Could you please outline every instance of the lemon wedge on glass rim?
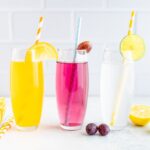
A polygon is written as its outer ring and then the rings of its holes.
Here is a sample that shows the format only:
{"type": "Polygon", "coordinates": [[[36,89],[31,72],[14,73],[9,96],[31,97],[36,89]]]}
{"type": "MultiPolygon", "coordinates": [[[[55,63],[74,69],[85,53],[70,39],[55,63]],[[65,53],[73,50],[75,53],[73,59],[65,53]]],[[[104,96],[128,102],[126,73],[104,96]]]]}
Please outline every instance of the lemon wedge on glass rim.
{"type": "Polygon", "coordinates": [[[26,55],[26,62],[27,60],[31,60],[31,59],[35,61],[41,61],[49,59],[52,59],[57,60],[58,58],[58,54],[56,48],[51,44],[47,42],[39,42],[35,44],[28,49],[26,55]]]}
{"type": "Polygon", "coordinates": [[[150,106],[142,105],[135,105],[131,107],[131,111],[129,116],[130,120],[134,123],[133,124],[140,126],[143,126],[148,124],[150,121],[150,106]]]}
{"type": "Polygon", "coordinates": [[[133,60],[135,60],[135,61],[140,59],[144,57],[145,53],[145,44],[143,39],[139,36],[135,34],[130,34],[132,35],[128,35],[124,37],[121,41],[120,46],[120,50],[123,57],[124,57],[126,52],[129,51],[133,52],[132,53],[133,60]]]}

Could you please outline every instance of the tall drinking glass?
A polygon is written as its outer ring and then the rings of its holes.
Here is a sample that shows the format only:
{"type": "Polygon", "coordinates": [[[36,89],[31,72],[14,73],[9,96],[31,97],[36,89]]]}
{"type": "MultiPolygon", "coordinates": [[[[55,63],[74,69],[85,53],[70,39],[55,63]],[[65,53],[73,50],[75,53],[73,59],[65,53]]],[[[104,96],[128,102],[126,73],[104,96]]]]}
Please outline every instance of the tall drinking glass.
{"type": "Polygon", "coordinates": [[[88,94],[88,85],[89,81],[88,72],[88,67],[87,56],[86,51],[77,51],[76,59],[74,63],[73,59],[74,55],[74,50],[60,50],[59,53],[59,59],[57,63],[56,76],[56,87],[58,111],[59,112],[60,124],[63,129],[70,130],[77,130],[81,128],[84,118],[86,110],[88,94]]]}
{"type": "Polygon", "coordinates": [[[133,99],[134,81],[134,69],[132,61],[128,60],[124,61],[119,51],[108,48],[104,52],[104,57],[103,62],[101,68],[100,87],[101,106],[101,114],[102,120],[103,122],[108,124],[114,130],[119,130],[127,126],[130,107],[130,105],[133,99]],[[114,122],[114,125],[111,124],[114,122]],[[114,119],[115,116],[115,121],[114,119]]]}
{"type": "Polygon", "coordinates": [[[27,61],[25,60],[26,50],[19,50],[15,49],[12,53],[11,68],[10,76],[11,88],[11,93],[12,107],[14,115],[17,128],[23,130],[31,130],[35,128],[39,125],[41,115],[43,98],[43,83],[44,85],[43,76],[43,65],[41,61],[27,61]]]}

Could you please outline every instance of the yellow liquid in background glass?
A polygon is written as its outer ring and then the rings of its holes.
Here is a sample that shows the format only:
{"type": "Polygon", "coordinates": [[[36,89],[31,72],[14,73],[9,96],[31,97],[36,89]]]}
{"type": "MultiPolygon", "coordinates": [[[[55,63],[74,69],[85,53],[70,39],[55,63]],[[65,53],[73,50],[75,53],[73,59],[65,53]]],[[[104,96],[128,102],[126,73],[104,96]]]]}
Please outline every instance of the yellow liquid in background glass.
{"type": "Polygon", "coordinates": [[[14,116],[16,121],[16,125],[21,127],[25,127],[38,126],[40,119],[42,110],[43,96],[43,83],[43,66],[42,62],[22,61],[12,61],[11,64],[11,91],[12,105],[14,116]]]}

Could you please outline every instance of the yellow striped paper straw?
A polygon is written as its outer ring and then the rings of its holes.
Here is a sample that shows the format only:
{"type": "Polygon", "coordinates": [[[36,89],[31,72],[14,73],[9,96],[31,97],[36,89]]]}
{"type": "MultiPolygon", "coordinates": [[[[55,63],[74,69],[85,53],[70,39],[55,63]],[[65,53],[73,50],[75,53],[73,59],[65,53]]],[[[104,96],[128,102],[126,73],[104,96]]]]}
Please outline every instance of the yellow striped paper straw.
{"type": "Polygon", "coordinates": [[[38,43],[41,36],[41,32],[43,25],[43,16],[41,16],[39,20],[38,26],[36,34],[36,39],[35,43],[37,44],[38,43]]]}
{"type": "MultiPolygon", "coordinates": [[[[110,125],[113,126],[114,126],[116,122],[116,116],[118,112],[119,108],[122,95],[123,91],[124,86],[123,88],[124,84],[125,86],[126,77],[126,75],[127,77],[126,72],[124,72],[124,76],[122,78],[121,82],[122,82],[120,86],[119,91],[116,98],[117,99],[115,104],[114,111],[113,109],[110,125]]],[[[133,25],[135,16],[135,12],[136,11],[132,10],[131,14],[130,23],[129,21],[129,26],[128,35],[131,35],[133,32],[133,25]]]]}
{"type": "Polygon", "coordinates": [[[128,35],[131,35],[133,31],[133,25],[135,16],[135,12],[134,9],[131,13],[131,17],[129,22],[129,26],[128,35]]]}
{"type": "Polygon", "coordinates": [[[128,66],[124,63],[123,73],[121,78],[120,83],[118,87],[117,94],[115,98],[115,102],[116,100],[115,104],[114,109],[112,113],[112,116],[110,124],[112,126],[114,126],[116,122],[116,118],[120,107],[121,101],[123,97],[124,89],[125,88],[128,77],[128,66]]]}
{"type": "Polygon", "coordinates": [[[12,126],[14,122],[14,118],[12,117],[8,119],[9,120],[4,123],[3,124],[0,128],[0,137],[1,139],[12,126]]]}

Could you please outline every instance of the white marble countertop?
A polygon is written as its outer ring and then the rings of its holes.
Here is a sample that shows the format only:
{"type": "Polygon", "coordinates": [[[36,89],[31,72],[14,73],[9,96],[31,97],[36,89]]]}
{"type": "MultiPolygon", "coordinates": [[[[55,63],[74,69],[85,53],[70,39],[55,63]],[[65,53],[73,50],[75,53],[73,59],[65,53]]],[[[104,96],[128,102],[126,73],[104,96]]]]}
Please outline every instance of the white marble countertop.
{"type": "MultiPolygon", "coordinates": [[[[56,102],[55,98],[47,97],[44,102],[43,112],[42,116],[41,123],[38,129],[31,132],[24,132],[18,131],[14,128],[7,132],[7,133],[0,141],[0,149],[3,150],[12,150],[10,149],[17,150],[93,150],[132,150],[150,150],[150,127],[137,127],[130,125],[122,131],[112,131],[107,137],[102,137],[98,135],[94,136],[87,136],[85,132],[85,125],[90,122],[99,122],[99,98],[94,97],[90,97],[89,100],[87,111],[84,124],[82,130],[76,131],[64,131],[59,127],[57,111],[56,102]]],[[[134,103],[150,104],[149,98],[137,98],[134,103]]],[[[7,99],[8,106],[9,114],[10,112],[10,101],[11,100],[7,99]]]]}

